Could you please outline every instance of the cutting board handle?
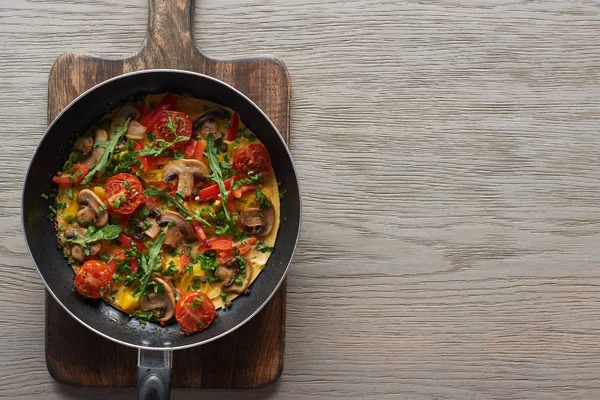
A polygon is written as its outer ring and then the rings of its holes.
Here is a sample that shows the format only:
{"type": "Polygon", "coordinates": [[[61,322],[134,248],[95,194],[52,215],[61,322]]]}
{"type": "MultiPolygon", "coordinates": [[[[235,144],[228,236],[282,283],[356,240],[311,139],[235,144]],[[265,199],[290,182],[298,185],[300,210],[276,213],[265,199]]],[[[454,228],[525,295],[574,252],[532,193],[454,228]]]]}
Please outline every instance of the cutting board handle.
{"type": "MultiPolygon", "coordinates": [[[[146,35],[142,48],[140,52],[145,56],[150,56],[153,60],[159,64],[170,64],[170,60],[179,60],[184,59],[190,56],[196,56],[200,52],[195,43],[193,28],[193,21],[195,5],[195,0],[148,0],[149,9],[148,12],[148,23],[146,35]]],[[[177,64],[181,65],[181,61],[177,64]]]]}

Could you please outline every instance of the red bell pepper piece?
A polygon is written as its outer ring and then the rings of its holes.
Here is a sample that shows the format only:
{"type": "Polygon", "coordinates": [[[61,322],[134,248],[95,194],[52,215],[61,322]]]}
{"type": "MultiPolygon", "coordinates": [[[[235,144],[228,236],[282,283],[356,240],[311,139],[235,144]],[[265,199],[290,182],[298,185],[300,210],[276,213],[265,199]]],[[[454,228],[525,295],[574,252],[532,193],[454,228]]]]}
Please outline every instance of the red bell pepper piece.
{"type": "Polygon", "coordinates": [[[191,158],[198,159],[196,160],[202,161],[204,156],[204,152],[206,148],[206,142],[202,140],[201,140],[197,142],[195,147],[194,152],[191,158]]]}
{"type": "Polygon", "coordinates": [[[244,255],[248,253],[252,248],[252,246],[258,242],[258,239],[255,237],[250,237],[235,243],[234,242],[233,246],[238,248],[239,252],[240,255],[244,255]]]}
{"type": "Polygon", "coordinates": [[[145,251],[148,249],[147,248],[140,239],[133,238],[123,233],[122,232],[119,236],[119,241],[127,247],[132,248],[134,243],[135,245],[137,250],[141,251],[145,251]]]}
{"type": "Polygon", "coordinates": [[[192,158],[193,154],[194,154],[197,143],[194,139],[189,139],[185,144],[184,149],[184,153],[187,159],[188,158],[192,158]]]}
{"type": "Polygon", "coordinates": [[[135,106],[138,111],[140,114],[138,118],[138,120],[143,120],[148,115],[151,110],[145,103],[142,103],[135,106]]]}
{"type": "Polygon", "coordinates": [[[202,227],[200,222],[196,220],[193,220],[192,224],[194,231],[195,234],[199,241],[202,243],[206,241],[207,237],[202,227]]]}
{"type": "Polygon", "coordinates": [[[165,110],[174,110],[177,104],[176,98],[173,95],[169,94],[162,98],[162,100],[156,104],[150,113],[140,120],[140,124],[147,128],[152,127],[156,121],[165,110]]]}
{"type": "Polygon", "coordinates": [[[180,271],[184,271],[189,265],[191,260],[189,255],[183,254],[180,258],[180,265],[179,269],[180,271]]]}
{"type": "MultiPolygon", "coordinates": [[[[218,185],[214,184],[203,189],[199,192],[199,196],[202,201],[207,201],[213,199],[217,199],[220,194],[220,189],[218,185]]],[[[232,182],[232,180],[237,180],[238,176],[237,175],[224,181],[224,185],[226,190],[230,190],[232,182]]]]}
{"type": "Polygon", "coordinates": [[[234,112],[234,113],[230,122],[229,129],[225,140],[232,141],[236,140],[239,124],[239,116],[237,112],[234,112]]]}
{"type": "Polygon", "coordinates": [[[226,250],[222,251],[217,251],[217,260],[221,265],[225,264],[234,258],[234,255],[232,250],[226,250]]]}
{"type": "Polygon", "coordinates": [[[73,164],[73,171],[71,174],[63,173],[59,176],[57,175],[53,177],[53,181],[58,184],[76,184],[82,181],[89,171],[89,168],[83,164],[73,164]]]}
{"type": "Polygon", "coordinates": [[[198,251],[203,253],[210,250],[223,251],[231,251],[233,248],[233,243],[231,238],[216,238],[209,240],[202,245],[198,247],[198,251]]]}

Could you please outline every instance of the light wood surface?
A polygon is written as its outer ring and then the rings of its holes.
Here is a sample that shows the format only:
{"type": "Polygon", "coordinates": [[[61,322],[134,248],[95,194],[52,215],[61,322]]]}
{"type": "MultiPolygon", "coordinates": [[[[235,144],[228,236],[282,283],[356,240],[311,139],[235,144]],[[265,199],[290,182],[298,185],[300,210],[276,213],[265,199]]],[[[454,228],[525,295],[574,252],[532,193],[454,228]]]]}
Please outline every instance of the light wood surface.
{"type": "MultiPolygon", "coordinates": [[[[287,63],[293,81],[292,146],[304,193],[303,235],[288,280],[286,361],[283,374],[277,384],[251,392],[174,391],[173,399],[219,396],[223,399],[377,398],[406,399],[600,399],[600,205],[600,135],[600,5],[594,1],[456,0],[408,1],[197,0],[196,36],[210,56],[275,54],[287,63]]],[[[45,127],[47,74],[52,61],[63,52],[83,51],[122,57],[136,50],[143,38],[146,21],[146,0],[0,1],[0,66],[2,163],[0,167],[0,304],[5,314],[0,323],[0,398],[132,399],[134,390],[84,389],[58,385],[47,373],[43,357],[43,287],[26,250],[20,226],[19,200],[23,174],[45,127]]]]}

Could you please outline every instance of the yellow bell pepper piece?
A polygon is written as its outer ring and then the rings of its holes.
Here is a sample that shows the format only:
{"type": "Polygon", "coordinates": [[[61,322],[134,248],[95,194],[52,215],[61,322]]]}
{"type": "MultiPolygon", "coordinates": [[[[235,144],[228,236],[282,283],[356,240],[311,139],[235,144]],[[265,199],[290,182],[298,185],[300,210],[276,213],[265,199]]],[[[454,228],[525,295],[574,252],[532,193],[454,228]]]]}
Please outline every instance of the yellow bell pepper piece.
{"type": "Polygon", "coordinates": [[[120,294],[118,299],[121,306],[126,312],[130,313],[134,311],[138,306],[138,302],[129,289],[124,289],[120,294]]]}

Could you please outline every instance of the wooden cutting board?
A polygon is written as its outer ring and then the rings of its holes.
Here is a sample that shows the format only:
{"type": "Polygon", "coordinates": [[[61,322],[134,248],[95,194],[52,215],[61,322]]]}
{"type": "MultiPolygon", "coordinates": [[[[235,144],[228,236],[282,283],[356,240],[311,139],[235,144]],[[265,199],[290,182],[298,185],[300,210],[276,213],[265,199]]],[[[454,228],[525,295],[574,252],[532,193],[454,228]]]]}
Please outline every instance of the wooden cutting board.
{"type": "MultiPolygon", "coordinates": [[[[137,70],[166,68],[187,70],[203,73],[227,82],[251,98],[271,119],[289,144],[291,94],[290,77],[284,64],[275,58],[263,57],[228,60],[219,60],[208,57],[196,46],[193,34],[194,0],[149,0],[148,31],[140,50],[129,58],[117,60],[79,54],[66,54],[59,57],[52,66],[49,76],[48,107],[48,119],[49,123],[78,95],[97,84],[112,77],[137,70]]],[[[175,352],[173,370],[173,387],[198,388],[251,388],[269,384],[278,378],[283,368],[284,355],[286,287],[285,282],[266,307],[248,323],[228,336],[203,346],[175,352]]],[[[137,350],[116,344],[93,333],[71,318],[47,292],[46,299],[46,359],[49,372],[57,381],[78,386],[101,386],[120,387],[136,385],[137,350]]]]}

